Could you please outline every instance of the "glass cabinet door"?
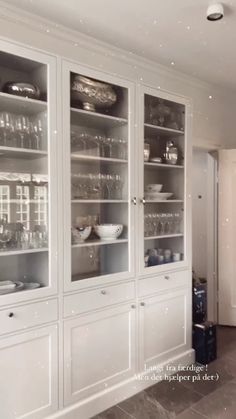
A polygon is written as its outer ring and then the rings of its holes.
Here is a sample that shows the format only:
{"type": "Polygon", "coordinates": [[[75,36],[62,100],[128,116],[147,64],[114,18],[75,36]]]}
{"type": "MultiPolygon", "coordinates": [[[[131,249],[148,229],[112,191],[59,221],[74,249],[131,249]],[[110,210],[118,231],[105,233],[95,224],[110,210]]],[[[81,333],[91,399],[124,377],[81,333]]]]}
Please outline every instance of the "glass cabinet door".
{"type": "Polygon", "coordinates": [[[69,286],[81,284],[81,280],[90,279],[90,284],[99,277],[107,278],[111,276],[121,278],[130,273],[130,219],[131,215],[130,202],[130,189],[129,140],[130,128],[129,114],[130,100],[129,87],[115,80],[98,76],[77,67],[71,68],[69,64],[64,73],[65,81],[65,90],[70,93],[65,111],[65,130],[66,146],[64,155],[68,156],[71,165],[67,168],[68,178],[68,184],[66,188],[66,199],[70,202],[67,207],[65,223],[67,231],[67,247],[71,249],[65,255],[65,260],[71,260],[71,266],[66,266],[67,276],[70,271],[69,286]]]}
{"type": "Polygon", "coordinates": [[[143,187],[141,205],[143,232],[143,256],[141,270],[147,273],[164,265],[162,269],[166,269],[174,263],[178,266],[185,260],[185,161],[186,157],[185,148],[185,104],[168,95],[157,96],[154,90],[145,91],[142,96],[144,113],[143,128],[143,143],[142,147],[143,159],[143,187]]]}
{"type": "MultiPolygon", "coordinates": [[[[53,241],[55,241],[55,229],[50,222],[50,216],[52,212],[55,221],[56,217],[55,187],[53,190],[50,178],[56,179],[55,169],[50,164],[50,155],[55,154],[53,150],[53,139],[50,134],[49,127],[49,110],[55,106],[50,94],[49,78],[54,70],[54,60],[49,57],[17,47],[18,56],[14,53],[16,48],[4,45],[5,49],[0,51],[0,298],[5,296],[4,302],[8,301],[11,297],[15,299],[26,299],[36,295],[43,295],[50,286],[52,291],[53,287],[51,279],[55,272],[55,263],[52,259],[56,251],[53,241]],[[55,204],[51,205],[51,198],[55,204]],[[53,247],[54,254],[50,253],[53,247]]],[[[51,127],[54,123],[50,118],[51,127]]]]}

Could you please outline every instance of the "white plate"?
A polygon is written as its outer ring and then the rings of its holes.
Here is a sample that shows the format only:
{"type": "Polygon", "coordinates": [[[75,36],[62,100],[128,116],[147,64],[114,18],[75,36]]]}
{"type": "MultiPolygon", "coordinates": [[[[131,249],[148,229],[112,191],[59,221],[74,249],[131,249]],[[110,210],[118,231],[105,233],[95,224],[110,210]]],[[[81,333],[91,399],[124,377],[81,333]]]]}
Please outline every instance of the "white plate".
{"type": "Polygon", "coordinates": [[[31,290],[39,288],[41,286],[40,283],[35,282],[32,282],[28,283],[24,283],[24,290],[31,290]]]}
{"type": "Polygon", "coordinates": [[[1,290],[1,287],[0,290],[0,295],[2,295],[15,292],[22,290],[24,287],[24,283],[19,281],[9,281],[11,282],[16,285],[15,286],[15,287],[1,290]]]}
{"type": "Polygon", "coordinates": [[[11,290],[15,288],[16,286],[16,284],[12,281],[0,281],[0,292],[2,291],[9,290],[7,289],[11,290]]]}
{"type": "Polygon", "coordinates": [[[159,192],[161,193],[153,192],[147,192],[145,198],[148,200],[166,200],[172,196],[174,194],[172,193],[165,193],[159,192]]]}

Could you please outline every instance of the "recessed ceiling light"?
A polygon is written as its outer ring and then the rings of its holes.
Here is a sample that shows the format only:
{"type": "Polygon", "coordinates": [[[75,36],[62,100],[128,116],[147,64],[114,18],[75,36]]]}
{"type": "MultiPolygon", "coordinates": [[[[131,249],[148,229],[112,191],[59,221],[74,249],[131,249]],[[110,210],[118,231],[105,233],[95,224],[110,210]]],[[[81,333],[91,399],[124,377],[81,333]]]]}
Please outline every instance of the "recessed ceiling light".
{"type": "Polygon", "coordinates": [[[220,3],[216,3],[218,4],[213,4],[209,5],[208,9],[207,10],[207,19],[210,21],[217,21],[223,18],[224,14],[224,8],[222,4],[220,3]]]}

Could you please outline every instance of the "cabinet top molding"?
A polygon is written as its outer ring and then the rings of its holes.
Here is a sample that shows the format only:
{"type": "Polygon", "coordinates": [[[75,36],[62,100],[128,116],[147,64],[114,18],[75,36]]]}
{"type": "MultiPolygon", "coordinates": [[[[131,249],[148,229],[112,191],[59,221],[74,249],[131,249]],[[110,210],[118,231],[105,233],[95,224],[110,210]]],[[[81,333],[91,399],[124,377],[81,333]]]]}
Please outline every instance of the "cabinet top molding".
{"type": "MultiPolygon", "coordinates": [[[[30,30],[36,31],[49,37],[54,38],[63,42],[73,44],[75,48],[85,48],[96,54],[106,55],[124,62],[124,63],[133,67],[137,65],[137,71],[146,70],[153,74],[168,75],[177,81],[188,83],[189,85],[208,90],[209,88],[209,84],[194,77],[180,72],[175,69],[167,67],[161,64],[137,55],[131,52],[119,48],[105,42],[96,39],[80,32],[73,30],[44,18],[40,17],[28,12],[24,11],[18,7],[7,4],[7,2],[0,0],[0,20],[6,21],[6,20],[13,24],[22,25],[30,30]]],[[[141,82],[145,84],[145,80],[141,82]]]]}

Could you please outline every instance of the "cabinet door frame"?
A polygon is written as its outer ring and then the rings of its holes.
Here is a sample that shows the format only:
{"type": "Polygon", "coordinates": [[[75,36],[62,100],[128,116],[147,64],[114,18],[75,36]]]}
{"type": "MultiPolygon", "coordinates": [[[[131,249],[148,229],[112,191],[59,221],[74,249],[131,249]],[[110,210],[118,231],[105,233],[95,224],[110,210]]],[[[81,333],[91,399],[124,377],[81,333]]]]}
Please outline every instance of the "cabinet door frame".
{"type": "MultiPolygon", "coordinates": [[[[183,289],[161,293],[160,295],[158,294],[152,296],[139,299],[139,371],[141,372],[146,371],[153,366],[162,364],[169,359],[179,355],[191,347],[191,299],[190,288],[183,288],[183,289]],[[158,305],[158,303],[166,301],[173,300],[177,297],[182,297],[180,296],[184,297],[184,340],[182,344],[156,355],[150,359],[145,359],[144,352],[144,348],[145,344],[144,340],[145,312],[146,307],[153,305],[158,305]]],[[[168,323],[165,327],[169,328],[168,323]]],[[[158,322],[158,319],[155,320],[158,322]]]]}
{"type": "Polygon", "coordinates": [[[192,139],[191,134],[191,117],[192,107],[191,100],[185,97],[176,95],[172,93],[146,85],[139,85],[137,89],[137,112],[138,122],[139,154],[138,165],[141,170],[139,170],[138,185],[138,219],[139,235],[140,239],[136,247],[138,264],[137,269],[139,277],[144,277],[168,271],[185,268],[191,265],[192,246],[191,241],[191,233],[192,229],[191,224],[191,163],[192,154],[191,143],[192,139]],[[172,101],[185,106],[185,123],[184,142],[185,146],[184,161],[184,246],[184,253],[185,257],[183,261],[166,265],[159,265],[147,268],[144,267],[144,206],[141,202],[144,194],[144,172],[143,157],[144,135],[144,98],[145,94],[172,101]]]}
{"type": "Polygon", "coordinates": [[[0,39],[0,50],[13,55],[38,62],[47,66],[47,116],[48,120],[47,129],[48,163],[49,187],[48,195],[49,199],[48,211],[49,229],[48,258],[48,286],[43,287],[35,290],[24,292],[20,292],[1,296],[0,301],[0,305],[6,305],[28,300],[47,297],[56,294],[58,289],[58,223],[58,184],[57,180],[58,168],[58,143],[57,114],[58,110],[57,105],[57,61],[56,56],[39,51],[36,49],[0,39]]]}
{"type": "Polygon", "coordinates": [[[92,287],[96,287],[101,284],[107,284],[111,282],[115,282],[134,278],[135,274],[134,256],[135,212],[135,208],[131,201],[134,196],[137,185],[131,180],[135,178],[134,171],[135,162],[133,158],[134,152],[134,125],[135,91],[133,82],[113,76],[105,72],[98,71],[86,66],[67,60],[62,60],[62,73],[63,117],[63,137],[62,148],[63,160],[62,164],[63,170],[63,196],[64,200],[63,204],[64,234],[64,290],[65,292],[92,287]],[[70,231],[71,227],[71,194],[70,161],[70,92],[70,81],[69,76],[70,72],[84,74],[89,77],[120,86],[128,89],[128,98],[129,102],[128,111],[128,159],[129,163],[128,171],[129,175],[128,196],[128,208],[129,230],[128,236],[129,266],[128,271],[113,274],[103,275],[79,281],[71,282],[71,235],[70,231]]]}
{"type": "MultiPolygon", "coordinates": [[[[115,307],[103,309],[103,310],[79,316],[75,318],[66,320],[64,322],[64,405],[66,406],[74,402],[82,400],[86,398],[97,394],[101,391],[104,391],[104,384],[108,383],[107,389],[127,379],[132,379],[136,370],[136,309],[131,307],[132,304],[127,303],[115,307]],[[72,374],[71,361],[72,357],[71,352],[71,331],[77,327],[93,323],[97,323],[99,328],[99,321],[104,319],[111,318],[111,323],[114,316],[118,316],[127,312],[129,316],[128,318],[130,334],[129,339],[129,367],[128,369],[102,379],[98,381],[94,384],[81,389],[73,394],[72,391],[72,374]]],[[[92,349],[96,351],[96,347],[92,349]]],[[[99,361],[99,353],[98,355],[98,363],[99,361]]]]}
{"type": "MultiPolygon", "coordinates": [[[[58,325],[51,325],[29,331],[19,334],[1,338],[0,341],[0,350],[6,348],[19,345],[18,344],[34,341],[42,337],[49,337],[50,347],[50,360],[49,383],[49,396],[50,404],[39,408],[31,412],[25,414],[20,418],[31,419],[40,419],[45,417],[58,410],[58,405],[58,325]]],[[[27,392],[22,395],[26,396],[27,392]]],[[[31,391],[28,388],[27,391],[31,391]]]]}

